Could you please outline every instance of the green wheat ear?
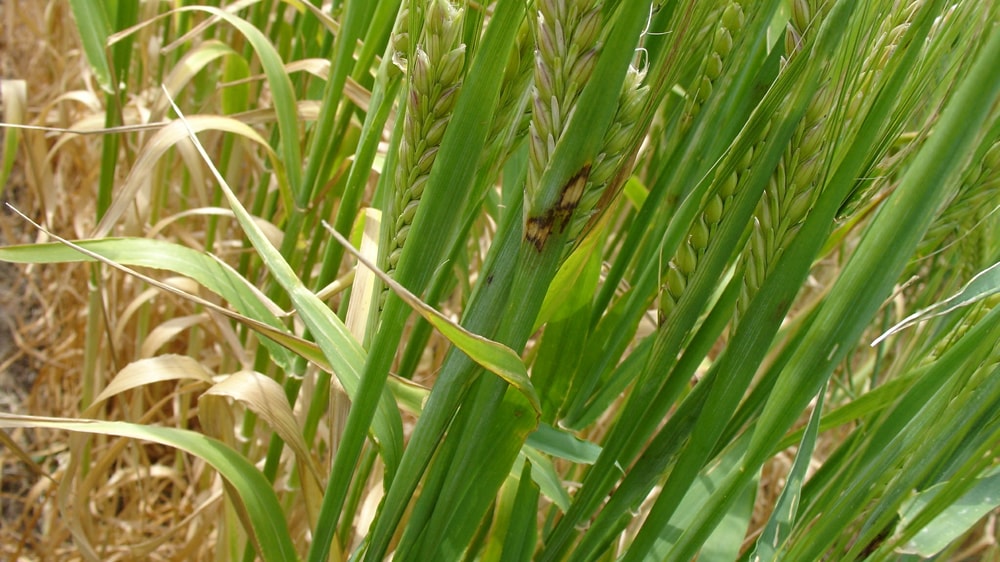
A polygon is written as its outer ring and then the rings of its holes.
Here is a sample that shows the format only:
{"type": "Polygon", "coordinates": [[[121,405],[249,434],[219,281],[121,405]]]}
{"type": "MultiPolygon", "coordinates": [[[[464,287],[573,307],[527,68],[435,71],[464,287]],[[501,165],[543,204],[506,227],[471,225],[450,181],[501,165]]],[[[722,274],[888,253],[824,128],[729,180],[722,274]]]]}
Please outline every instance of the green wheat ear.
{"type": "Polygon", "coordinates": [[[724,65],[732,50],[735,36],[742,31],[745,21],[745,17],[741,4],[737,2],[730,2],[709,16],[708,21],[717,22],[716,27],[702,31],[707,39],[711,40],[711,49],[702,63],[700,75],[694,79],[681,121],[679,134],[683,135],[688,130],[715,87],[717,81],[721,75],[724,65]]]}
{"type": "Polygon", "coordinates": [[[528,134],[530,117],[527,107],[530,95],[535,61],[534,56],[535,47],[531,27],[525,19],[518,31],[514,47],[504,68],[497,109],[494,113],[490,130],[487,137],[486,148],[481,158],[479,167],[481,176],[485,178],[495,178],[513,147],[528,134]]]}
{"type": "MultiPolygon", "coordinates": [[[[845,128],[856,127],[860,116],[865,115],[870,108],[874,98],[871,93],[875,91],[884,77],[883,73],[887,62],[896,49],[921,3],[921,0],[911,0],[902,3],[883,20],[882,24],[874,35],[871,47],[865,52],[858,79],[854,83],[851,93],[847,91],[844,116],[845,128]]],[[[885,182],[869,182],[849,197],[838,214],[838,220],[851,216],[866,205],[880,188],[885,186],[885,182]]],[[[933,38],[934,31],[930,33],[933,38]]]]}
{"type": "Polygon", "coordinates": [[[460,43],[462,26],[462,12],[454,8],[448,0],[433,0],[426,10],[424,28],[413,55],[413,60],[407,61],[408,78],[402,139],[399,148],[399,158],[394,173],[394,196],[391,208],[391,229],[385,268],[390,275],[395,271],[440,145],[456,102],[461,85],[465,59],[465,46],[460,43]]]}
{"type": "MultiPolygon", "coordinates": [[[[675,255],[670,261],[666,276],[665,290],[661,293],[659,315],[662,322],[668,319],[685,290],[689,280],[697,269],[701,260],[712,241],[713,235],[722,221],[730,204],[748,176],[753,160],[755,148],[751,148],[739,156],[734,172],[727,175],[717,175],[703,208],[680,245],[675,255]]],[[[764,129],[756,146],[765,141],[768,130],[764,129]]]]}
{"type": "MultiPolygon", "coordinates": [[[[668,318],[685,290],[689,281],[711,241],[712,235],[723,218],[727,206],[733,199],[751,166],[754,148],[741,155],[732,155],[728,158],[738,158],[738,163],[734,171],[724,177],[720,175],[716,177],[700,213],[684,238],[670,262],[665,277],[665,285],[659,300],[659,315],[662,321],[668,318]]],[[[680,123],[680,134],[687,130],[707,100],[722,72],[723,66],[733,47],[734,35],[742,31],[745,19],[742,7],[738,2],[728,2],[718,17],[718,24],[712,36],[712,47],[702,64],[702,72],[695,82],[680,123]]],[[[759,142],[763,142],[767,135],[766,130],[761,133],[759,142]]]]}
{"type": "Polygon", "coordinates": [[[930,227],[918,247],[916,258],[908,272],[912,275],[930,268],[936,264],[955,269],[955,278],[964,282],[982,269],[992,264],[1000,247],[997,237],[1000,226],[1000,141],[995,141],[983,154],[982,158],[971,164],[954,199],[950,201],[930,227]],[[955,246],[963,259],[956,263],[951,261],[941,262],[951,254],[946,251],[955,246]]]}
{"type": "Polygon", "coordinates": [[[586,235],[589,230],[619,192],[627,176],[626,167],[630,169],[641,131],[636,126],[649,99],[650,88],[643,84],[645,72],[630,66],[618,99],[618,107],[606,134],[604,143],[594,160],[588,182],[581,197],[577,212],[570,223],[568,240],[572,243],[586,235]]]}
{"type": "MultiPolygon", "coordinates": [[[[749,239],[742,255],[743,283],[737,305],[737,323],[767,276],[771,273],[783,250],[795,236],[820,194],[823,184],[824,164],[830,157],[828,147],[833,136],[855,124],[857,117],[867,110],[871,91],[878,85],[887,57],[896,47],[916,7],[916,2],[910,2],[900,7],[884,20],[859,69],[858,80],[847,82],[847,93],[838,91],[842,86],[829,82],[822,84],[811,101],[782,158],[770,179],[755,212],[749,239]],[[842,116],[843,129],[833,117],[836,110],[834,102],[842,98],[847,99],[842,116]]],[[[788,24],[785,39],[786,56],[793,56],[802,49],[805,39],[815,28],[814,22],[821,20],[829,2],[797,0],[792,3],[792,16],[788,24]]],[[[855,200],[845,208],[849,214],[871,196],[871,190],[855,195],[855,200]]]]}
{"type": "MultiPolygon", "coordinates": [[[[742,256],[743,282],[737,305],[737,320],[744,312],[765,279],[771,272],[784,247],[793,239],[819,195],[822,182],[823,165],[826,160],[830,120],[836,94],[835,85],[828,81],[819,88],[811,100],[776,169],[770,178],[756,209],[751,226],[751,232],[742,256]]],[[[793,1],[792,17],[788,24],[785,39],[786,57],[790,57],[801,51],[814,14],[819,11],[804,0],[793,1]]]]}
{"type": "Polygon", "coordinates": [[[600,3],[593,0],[570,2],[563,0],[539,0],[536,5],[537,11],[533,26],[536,48],[529,131],[529,162],[525,196],[526,203],[534,201],[542,176],[568,121],[580,94],[593,72],[597,61],[599,38],[603,25],[602,13],[600,3]]]}

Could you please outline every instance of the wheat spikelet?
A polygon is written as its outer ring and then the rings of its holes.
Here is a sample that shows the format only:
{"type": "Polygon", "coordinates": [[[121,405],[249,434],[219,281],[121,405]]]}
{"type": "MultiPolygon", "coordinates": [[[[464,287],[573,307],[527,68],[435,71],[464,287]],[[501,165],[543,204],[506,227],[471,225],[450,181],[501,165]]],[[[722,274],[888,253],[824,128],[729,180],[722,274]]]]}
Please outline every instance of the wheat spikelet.
{"type": "MultiPolygon", "coordinates": [[[[686,288],[689,279],[693,275],[712,240],[712,236],[724,217],[727,207],[734,197],[750,170],[755,149],[751,148],[741,155],[732,155],[728,158],[739,157],[734,171],[728,174],[718,173],[699,216],[695,220],[674,256],[670,261],[665,280],[665,290],[660,294],[660,320],[668,318],[686,288]]],[[[767,138],[768,129],[764,129],[756,147],[767,138]]],[[[728,167],[723,165],[720,170],[728,167]]]]}
{"type": "MultiPolygon", "coordinates": [[[[737,302],[737,318],[743,313],[780,256],[783,248],[795,235],[818,196],[828,136],[828,119],[832,110],[835,90],[828,82],[821,85],[810,101],[803,117],[792,137],[756,208],[749,239],[742,255],[743,282],[740,297],[737,302]]],[[[793,3],[792,17],[786,33],[786,53],[792,54],[801,49],[803,35],[810,24],[812,11],[806,1],[800,0],[793,3]]]]}
{"type": "MultiPolygon", "coordinates": [[[[844,116],[845,128],[850,128],[869,110],[873,97],[867,94],[875,90],[883,76],[883,70],[889,58],[895,50],[915,13],[922,3],[922,0],[912,0],[896,5],[895,10],[884,20],[862,62],[859,76],[853,86],[854,92],[846,102],[844,116]]],[[[838,214],[838,220],[851,215],[869,201],[882,184],[878,182],[870,182],[849,197],[838,214]]],[[[892,168],[885,162],[883,168],[892,168]]]]}
{"type": "MultiPolygon", "coordinates": [[[[813,97],[776,170],[770,179],[756,210],[749,240],[741,258],[743,269],[743,283],[737,305],[737,322],[780,257],[782,250],[794,237],[819,194],[828,141],[836,132],[830,130],[830,117],[837,95],[834,84],[828,82],[820,86],[813,97]]],[[[853,85],[855,93],[845,108],[843,119],[846,127],[867,109],[869,93],[880,78],[886,59],[898,43],[917,4],[912,2],[898,8],[889,19],[884,20],[883,27],[861,66],[860,77],[853,85]]],[[[802,48],[803,38],[822,16],[826,2],[811,4],[805,0],[797,0],[792,3],[792,15],[786,34],[786,53],[793,55],[802,48]]]]}
{"type": "MultiPolygon", "coordinates": [[[[448,0],[432,0],[426,9],[424,29],[411,61],[405,61],[409,76],[402,138],[399,148],[399,158],[394,173],[394,196],[391,212],[392,221],[385,268],[390,275],[394,272],[415,215],[435,158],[460,90],[466,47],[460,43],[461,23],[461,12],[453,7],[448,0]]],[[[401,36],[397,39],[402,43],[407,37],[401,36]]]]}
{"type": "MultiPolygon", "coordinates": [[[[710,15],[708,21],[712,21],[715,27],[699,31],[699,36],[707,36],[711,33],[711,49],[703,62],[700,74],[694,81],[690,89],[687,103],[679,125],[681,134],[687,131],[712,92],[714,87],[722,72],[726,59],[732,50],[735,36],[742,29],[745,19],[742,7],[738,2],[729,2],[725,7],[710,15]]],[[[696,45],[703,40],[696,40],[696,45]]]]}
{"type": "Polygon", "coordinates": [[[532,90],[531,119],[529,126],[529,167],[525,191],[526,207],[535,200],[541,176],[570,117],[578,97],[596,65],[599,37],[603,24],[600,4],[593,0],[538,0],[534,29],[536,43],[534,81],[532,90]]]}
{"type": "Polygon", "coordinates": [[[396,18],[390,38],[390,43],[392,55],[392,61],[396,69],[403,72],[407,71],[407,59],[410,47],[409,22],[410,24],[408,3],[403,3],[396,18]]]}
{"type": "MultiPolygon", "coordinates": [[[[665,278],[665,287],[661,294],[659,306],[661,320],[669,316],[686,287],[689,279],[694,273],[711,240],[712,234],[723,218],[726,206],[732,199],[750,166],[753,155],[753,148],[742,155],[736,156],[739,160],[736,168],[730,175],[716,177],[700,215],[696,219],[669,264],[665,278]]],[[[679,124],[681,134],[687,130],[712,92],[716,82],[720,76],[725,62],[733,47],[734,37],[744,26],[744,13],[739,2],[729,2],[717,14],[710,17],[709,21],[717,22],[713,31],[703,30],[704,35],[712,34],[712,46],[702,65],[700,74],[693,86],[679,124]]]]}
{"type": "Polygon", "coordinates": [[[496,111],[494,113],[486,144],[488,148],[481,158],[479,170],[488,170],[484,177],[493,178],[504,160],[503,156],[507,154],[517,139],[523,138],[527,134],[529,125],[529,114],[526,110],[534,68],[534,45],[531,35],[531,29],[526,20],[519,30],[514,48],[505,67],[496,111]]]}
{"type": "Polygon", "coordinates": [[[569,225],[569,238],[571,242],[587,232],[588,224],[603,211],[617,194],[625,178],[621,173],[623,167],[629,165],[638,137],[636,126],[649,97],[649,87],[642,84],[646,73],[630,66],[619,97],[618,107],[606,134],[604,143],[594,160],[589,177],[578,206],[581,211],[574,215],[569,225]]]}
{"type": "Polygon", "coordinates": [[[954,278],[967,280],[981,269],[993,263],[998,247],[997,232],[1000,227],[1000,149],[1000,141],[995,141],[979,161],[972,164],[965,174],[955,197],[943,210],[938,218],[931,225],[917,249],[917,258],[908,273],[917,273],[919,267],[930,268],[937,261],[925,259],[940,255],[947,260],[946,250],[954,250],[961,259],[949,261],[949,266],[955,267],[954,278]]]}
{"type": "Polygon", "coordinates": [[[846,119],[850,121],[862,114],[868,107],[871,100],[867,93],[871,92],[882,76],[884,68],[909,26],[910,21],[922,0],[913,0],[897,9],[884,21],[875,38],[873,43],[862,64],[860,76],[855,86],[855,92],[848,105],[846,119]]]}

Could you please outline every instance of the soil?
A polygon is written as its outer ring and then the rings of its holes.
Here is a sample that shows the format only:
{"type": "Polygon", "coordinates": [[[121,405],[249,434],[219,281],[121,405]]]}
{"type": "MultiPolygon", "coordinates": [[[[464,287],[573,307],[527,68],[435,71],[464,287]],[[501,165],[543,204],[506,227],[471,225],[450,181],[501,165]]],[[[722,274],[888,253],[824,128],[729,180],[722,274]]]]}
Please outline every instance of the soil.
{"type": "MultiPolygon", "coordinates": [[[[46,354],[52,346],[53,334],[45,317],[52,309],[40,300],[41,269],[0,262],[0,414],[62,415],[58,410],[59,401],[48,398],[45,390],[40,388],[40,381],[53,378],[45,374],[46,354]]],[[[42,463],[42,469],[52,475],[58,467],[48,454],[63,436],[57,433],[49,434],[24,429],[0,430],[0,503],[0,560],[31,560],[54,559],[44,540],[40,522],[50,503],[50,494],[37,474],[12,451],[9,442],[42,463]]],[[[29,113],[39,108],[30,104],[46,98],[45,68],[37,63],[49,22],[45,3],[34,0],[0,0],[0,80],[21,79],[28,83],[29,113]]],[[[24,151],[20,149],[6,185],[0,185],[0,246],[34,242],[34,229],[7,207],[8,203],[31,214],[38,210],[38,201],[28,184],[22,164],[24,151]]],[[[0,142],[8,131],[5,127],[0,127],[0,142]]],[[[0,122],[5,119],[0,95],[0,122]]]]}
{"type": "MultiPolygon", "coordinates": [[[[29,353],[19,335],[38,313],[39,305],[29,296],[28,279],[22,266],[0,262],[0,413],[30,414],[28,405],[38,370],[37,354],[29,353]]],[[[4,445],[0,443],[0,539],[6,546],[0,550],[0,558],[4,558],[7,546],[17,546],[11,543],[23,543],[33,533],[25,531],[32,526],[24,521],[26,497],[38,478],[4,445]]],[[[0,199],[0,246],[23,241],[8,239],[24,233],[23,223],[5,207],[9,197],[14,197],[23,192],[23,175],[16,168],[0,199]]],[[[32,450],[32,431],[4,431],[15,444],[25,451],[32,450]]]]}
{"type": "MultiPolygon", "coordinates": [[[[25,296],[24,287],[26,283],[23,271],[17,266],[6,263],[0,263],[0,412],[11,413],[23,413],[22,405],[29,394],[35,379],[36,371],[32,367],[30,357],[19,347],[16,335],[18,329],[31,314],[32,305],[25,296]]],[[[0,232],[0,245],[9,243],[0,232]]],[[[3,221],[10,220],[7,212],[3,212],[3,221]]]]}

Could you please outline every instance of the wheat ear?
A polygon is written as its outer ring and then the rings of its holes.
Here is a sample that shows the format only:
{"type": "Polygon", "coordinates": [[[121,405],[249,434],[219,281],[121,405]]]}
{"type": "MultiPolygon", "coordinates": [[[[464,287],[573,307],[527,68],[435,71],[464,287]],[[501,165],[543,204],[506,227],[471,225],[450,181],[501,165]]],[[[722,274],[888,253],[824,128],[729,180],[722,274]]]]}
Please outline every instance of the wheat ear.
{"type": "Polygon", "coordinates": [[[408,79],[402,140],[399,147],[399,158],[394,173],[394,196],[391,210],[392,222],[385,269],[390,275],[394,272],[405,243],[438,150],[460,90],[465,58],[465,47],[461,42],[461,11],[454,8],[448,0],[431,0],[426,10],[424,28],[411,60],[407,61],[408,79]]]}
{"type": "Polygon", "coordinates": [[[649,86],[642,84],[646,73],[630,66],[619,97],[618,106],[602,147],[594,160],[589,178],[578,205],[579,212],[574,215],[569,225],[569,241],[572,242],[585,235],[594,222],[618,194],[627,175],[624,168],[631,166],[640,131],[636,128],[642,113],[649,100],[649,86]]]}
{"type": "MultiPolygon", "coordinates": [[[[665,286],[660,298],[659,311],[662,320],[669,316],[686,288],[689,279],[695,272],[725,211],[750,167],[753,155],[753,148],[738,157],[738,164],[733,172],[725,176],[719,175],[715,178],[701,212],[692,225],[669,264],[665,279],[665,286]]],[[[687,129],[698,114],[711,93],[717,80],[721,75],[724,63],[732,49],[735,35],[743,28],[744,16],[741,5],[737,2],[729,2],[721,12],[712,40],[712,46],[703,63],[702,70],[693,87],[680,123],[681,132],[687,129]]]]}
{"type": "Polygon", "coordinates": [[[535,200],[541,177],[560,137],[571,116],[577,99],[595,67],[599,48],[598,41],[603,24],[602,11],[599,3],[592,0],[538,0],[534,29],[536,48],[529,134],[529,165],[525,194],[526,202],[535,200]]]}
{"type": "Polygon", "coordinates": [[[962,258],[958,263],[949,262],[949,267],[955,267],[954,276],[959,279],[968,279],[982,268],[991,265],[999,246],[997,235],[1000,224],[1000,141],[995,141],[980,160],[971,164],[964,177],[955,197],[943,210],[930,227],[918,247],[916,264],[929,266],[938,260],[925,260],[938,255],[944,255],[944,251],[955,246],[962,258]]]}
{"type": "Polygon", "coordinates": [[[679,124],[681,134],[687,131],[714,89],[716,83],[721,75],[725,62],[733,48],[734,38],[743,28],[745,17],[741,5],[737,2],[729,2],[717,14],[709,17],[709,21],[717,22],[713,30],[710,29],[700,33],[706,35],[711,32],[711,49],[703,61],[700,72],[689,89],[690,94],[679,124]]]}
{"type": "MultiPolygon", "coordinates": [[[[908,28],[913,17],[923,0],[911,0],[900,4],[883,22],[875,36],[869,49],[862,63],[859,77],[852,87],[854,91],[845,105],[845,128],[853,127],[859,117],[866,114],[874,97],[868,94],[876,90],[883,76],[883,69],[908,28]]],[[[868,203],[880,187],[884,186],[886,182],[869,182],[849,197],[838,214],[838,220],[851,215],[868,203]]],[[[883,168],[892,168],[891,162],[887,162],[883,168]]]]}
{"type": "MultiPolygon", "coordinates": [[[[826,153],[829,117],[833,107],[835,90],[831,82],[821,85],[810,101],[803,117],[792,137],[756,208],[749,238],[741,258],[743,266],[743,283],[737,305],[737,321],[758,291],[766,276],[770,274],[783,249],[795,235],[818,197],[826,153]]],[[[792,55],[801,49],[803,36],[810,25],[812,10],[805,0],[793,1],[792,17],[786,33],[786,54],[792,55]]]]}

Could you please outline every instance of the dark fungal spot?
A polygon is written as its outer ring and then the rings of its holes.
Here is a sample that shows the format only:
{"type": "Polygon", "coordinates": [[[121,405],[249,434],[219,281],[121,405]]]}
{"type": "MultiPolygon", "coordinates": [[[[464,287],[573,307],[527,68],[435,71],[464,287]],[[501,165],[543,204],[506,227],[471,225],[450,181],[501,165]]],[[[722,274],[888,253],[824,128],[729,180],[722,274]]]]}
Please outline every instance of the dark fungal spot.
{"type": "Polygon", "coordinates": [[[589,176],[590,170],[590,164],[586,165],[570,179],[564,187],[560,195],[560,199],[555,208],[557,227],[562,232],[569,221],[581,198],[589,176]]]}
{"type": "Polygon", "coordinates": [[[528,217],[525,227],[525,239],[533,244],[538,252],[542,251],[553,229],[560,233],[564,231],[582,196],[590,171],[590,164],[587,164],[574,174],[561,190],[559,199],[554,206],[548,209],[540,215],[528,217]]]}
{"type": "Polygon", "coordinates": [[[551,231],[553,219],[551,210],[538,217],[529,217],[526,224],[525,233],[525,238],[534,245],[537,251],[541,253],[551,231]]]}

